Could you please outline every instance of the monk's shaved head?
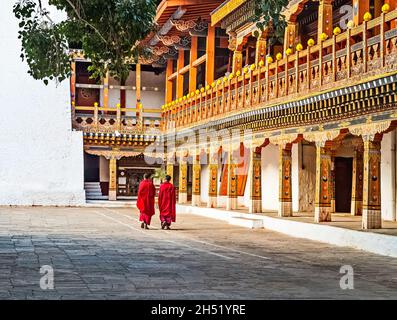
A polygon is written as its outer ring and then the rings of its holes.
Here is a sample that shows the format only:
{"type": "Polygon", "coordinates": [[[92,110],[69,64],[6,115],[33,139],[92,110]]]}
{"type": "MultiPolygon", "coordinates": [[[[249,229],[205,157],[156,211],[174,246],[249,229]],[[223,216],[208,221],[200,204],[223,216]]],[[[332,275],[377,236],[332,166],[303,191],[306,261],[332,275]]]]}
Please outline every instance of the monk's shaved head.
{"type": "Polygon", "coordinates": [[[165,178],[166,181],[170,182],[171,180],[171,176],[170,175],[166,175],[165,178]]]}
{"type": "Polygon", "coordinates": [[[145,179],[150,179],[151,175],[150,173],[145,173],[144,176],[145,179]]]}

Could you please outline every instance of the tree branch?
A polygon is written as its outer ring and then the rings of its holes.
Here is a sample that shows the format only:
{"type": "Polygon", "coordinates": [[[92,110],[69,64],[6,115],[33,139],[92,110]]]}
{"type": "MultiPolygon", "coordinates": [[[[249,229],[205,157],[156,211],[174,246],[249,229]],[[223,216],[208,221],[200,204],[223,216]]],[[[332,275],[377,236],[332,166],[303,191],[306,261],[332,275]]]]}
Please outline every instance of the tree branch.
{"type": "Polygon", "coordinates": [[[67,2],[71,7],[75,13],[77,17],[87,25],[93,29],[99,36],[103,41],[103,42],[107,44],[107,42],[106,40],[97,28],[84,19],[83,18],[80,13],[79,10],[77,10],[76,6],[70,1],[72,0],[66,0],[67,2]]]}

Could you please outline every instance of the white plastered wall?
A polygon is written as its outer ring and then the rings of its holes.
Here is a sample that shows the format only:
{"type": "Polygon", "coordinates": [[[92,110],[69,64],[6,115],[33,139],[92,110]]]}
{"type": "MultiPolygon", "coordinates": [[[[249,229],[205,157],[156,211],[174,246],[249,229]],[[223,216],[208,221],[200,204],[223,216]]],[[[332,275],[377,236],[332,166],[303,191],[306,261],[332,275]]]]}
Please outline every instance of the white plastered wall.
{"type": "Polygon", "coordinates": [[[83,204],[85,200],[83,170],[83,141],[81,132],[72,132],[71,127],[70,89],[68,80],[63,82],[57,87],[53,82],[46,86],[40,81],[35,80],[27,74],[27,64],[20,59],[20,41],[17,37],[18,23],[12,11],[14,1],[0,1],[0,39],[2,46],[0,53],[0,61],[2,61],[2,75],[0,79],[0,99],[2,106],[0,121],[1,134],[0,139],[0,205],[72,205],[83,204]]]}
{"type": "Polygon", "coordinates": [[[102,156],[100,156],[99,168],[100,174],[100,182],[109,182],[109,160],[102,156]]]}
{"type": "Polygon", "coordinates": [[[293,144],[292,149],[292,197],[293,211],[298,213],[299,209],[299,160],[298,156],[299,158],[298,144],[293,144]]]}
{"type": "Polygon", "coordinates": [[[201,177],[200,181],[201,185],[201,202],[206,203],[208,203],[208,199],[209,177],[209,166],[207,165],[202,165],[201,168],[201,177]]]}
{"type": "Polygon", "coordinates": [[[279,183],[278,160],[278,147],[274,145],[270,144],[262,149],[261,159],[262,169],[262,207],[263,211],[277,211],[279,206],[279,183]]]}
{"type": "Polygon", "coordinates": [[[382,219],[392,221],[396,221],[396,201],[395,203],[396,195],[396,153],[395,142],[396,130],[385,134],[384,133],[381,145],[381,205],[382,219]]]}

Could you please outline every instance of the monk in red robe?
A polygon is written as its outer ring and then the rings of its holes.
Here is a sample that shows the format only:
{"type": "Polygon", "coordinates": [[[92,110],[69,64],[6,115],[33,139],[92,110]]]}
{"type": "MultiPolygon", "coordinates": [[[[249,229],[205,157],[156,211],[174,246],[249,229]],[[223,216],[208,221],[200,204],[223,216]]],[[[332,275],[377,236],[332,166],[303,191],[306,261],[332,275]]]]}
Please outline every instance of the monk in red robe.
{"type": "Polygon", "coordinates": [[[155,206],[154,208],[156,190],[155,187],[150,179],[150,174],[146,173],[144,176],[144,180],[140,183],[138,191],[137,207],[140,211],[140,216],[139,220],[142,221],[141,228],[149,229],[148,226],[151,222],[151,218],[155,213],[155,206]]]}
{"type": "Polygon", "coordinates": [[[160,216],[161,224],[162,229],[166,228],[169,230],[172,222],[176,222],[176,197],[174,185],[170,183],[172,177],[168,175],[165,177],[165,182],[161,184],[158,197],[158,203],[160,212],[160,216]]]}

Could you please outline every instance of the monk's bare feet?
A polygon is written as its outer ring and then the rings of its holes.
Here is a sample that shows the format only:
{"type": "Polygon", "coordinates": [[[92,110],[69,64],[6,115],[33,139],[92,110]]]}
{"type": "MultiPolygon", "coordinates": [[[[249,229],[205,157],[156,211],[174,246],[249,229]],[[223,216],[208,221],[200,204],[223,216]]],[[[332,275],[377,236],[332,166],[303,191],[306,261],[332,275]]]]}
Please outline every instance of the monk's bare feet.
{"type": "Polygon", "coordinates": [[[143,229],[145,224],[144,223],[143,221],[141,224],[141,228],[143,229]]]}
{"type": "Polygon", "coordinates": [[[149,229],[148,225],[145,223],[145,229],[149,229]]]}
{"type": "Polygon", "coordinates": [[[168,225],[166,226],[167,230],[171,230],[170,226],[168,225]]]}
{"type": "Polygon", "coordinates": [[[161,223],[161,227],[163,230],[166,226],[166,222],[164,221],[162,222],[161,223]]]}

